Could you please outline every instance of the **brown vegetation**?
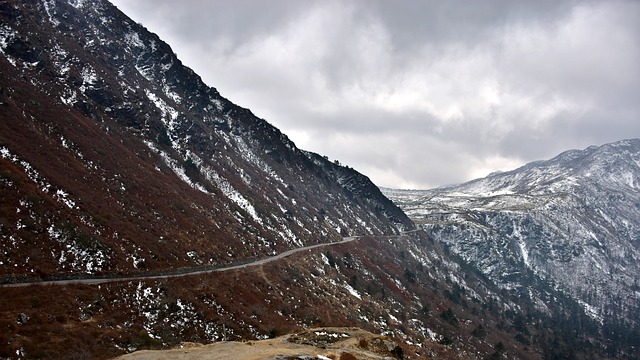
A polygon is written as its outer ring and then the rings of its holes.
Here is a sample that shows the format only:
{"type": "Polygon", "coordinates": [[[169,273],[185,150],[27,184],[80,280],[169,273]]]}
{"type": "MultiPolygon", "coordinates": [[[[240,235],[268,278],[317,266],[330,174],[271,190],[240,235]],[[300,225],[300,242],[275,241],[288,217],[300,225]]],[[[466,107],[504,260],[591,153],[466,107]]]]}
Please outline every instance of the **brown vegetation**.
{"type": "MultiPolygon", "coordinates": [[[[317,336],[302,327],[335,326],[357,326],[376,333],[388,332],[402,344],[402,348],[389,347],[383,338],[353,338],[354,347],[363,351],[394,351],[398,354],[422,358],[466,358],[465,353],[491,354],[495,343],[513,344],[508,334],[497,328],[497,321],[478,304],[469,301],[463,306],[444,299],[424,271],[416,270],[416,283],[406,281],[398,265],[396,273],[382,267],[389,262],[398,263],[399,258],[384,239],[365,239],[332,248],[336,263],[335,267],[323,263],[321,249],[303,253],[259,267],[228,272],[166,280],[116,283],[103,285],[37,286],[22,288],[0,288],[0,328],[7,330],[0,340],[0,356],[9,356],[21,350],[31,358],[108,358],[138,349],[163,349],[177,346],[184,341],[205,343],[233,340],[239,341],[297,333],[290,338],[299,343],[312,342],[316,345],[330,346],[334,336],[317,336]],[[385,294],[366,292],[376,280],[389,277],[397,278],[405,289],[399,292],[387,290],[385,294]],[[451,325],[436,312],[425,312],[420,303],[436,309],[439,303],[452,310],[460,320],[459,324],[451,325]],[[432,341],[412,319],[416,319],[444,337],[432,341]],[[360,299],[349,293],[342,284],[348,284],[354,275],[359,279],[351,287],[360,294],[360,299]],[[403,344],[403,336],[421,347],[403,344]],[[478,324],[482,324],[483,337],[476,337],[478,324]],[[21,324],[16,320],[24,313],[29,319],[21,324]],[[325,273],[321,278],[312,274],[320,271],[325,273]],[[412,299],[405,296],[405,292],[413,293],[412,299]]],[[[532,353],[518,352],[520,358],[535,357],[532,353]]],[[[409,259],[403,259],[404,266],[417,266],[409,259]]],[[[521,351],[511,345],[509,352],[521,351]]]]}

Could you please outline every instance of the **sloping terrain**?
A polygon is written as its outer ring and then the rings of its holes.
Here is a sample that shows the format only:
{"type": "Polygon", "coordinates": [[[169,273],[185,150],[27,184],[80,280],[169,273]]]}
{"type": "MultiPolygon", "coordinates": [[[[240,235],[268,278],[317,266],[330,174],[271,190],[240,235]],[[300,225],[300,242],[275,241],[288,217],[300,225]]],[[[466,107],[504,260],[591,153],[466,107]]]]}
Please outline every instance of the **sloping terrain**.
{"type": "MultiPolygon", "coordinates": [[[[572,357],[571,329],[556,328],[546,310],[522,302],[522,296],[470,265],[466,258],[422,231],[365,176],[321,156],[298,149],[284,134],[249,111],[228,101],[180,63],[167,44],[103,0],[0,0],[0,330],[0,358],[87,359],[110,358],[142,349],[168,349],[185,342],[205,343],[265,339],[326,326],[356,327],[384,336],[399,346],[391,356],[410,358],[455,359],[513,358],[528,359],[572,357]],[[51,282],[46,285],[8,286],[15,283],[108,277],[111,282],[86,284],[51,282]],[[167,275],[214,269],[226,270],[171,277],[167,275]],[[291,254],[286,251],[321,244],[291,254]]],[[[576,337],[588,352],[595,348],[599,357],[626,355],[606,342],[605,333],[595,333],[588,339],[576,337]]],[[[550,286],[534,295],[543,300],[554,299],[572,314],[563,288],[550,286]]],[[[598,321],[584,314],[576,322],[598,321]]],[[[444,232],[432,232],[438,240],[447,239],[444,232]]]]}
{"type": "Polygon", "coordinates": [[[523,358],[540,358],[540,352],[517,341],[512,332],[513,320],[499,314],[515,307],[514,302],[449,256],[423,233],[412,231],[414,224],[366,176],[298,148],[273,126],[227,100],[181,63],[166,44],[105,1],[0,0],[0,329],[0,358],[105,359],[141,349],[168,348],[186,341],[208,343],[223,340],[264,339],[314,326],[356,326],[395,339],[407,358],[478,358],[508,355],[523,358]],[[313,248],[252,267],[170,278],[156,277],[195,269],[224,268],[270,258],[294,248],[330,243],[327,247],[313,248]],[[16,287],[6,285],[36,281],[101,277],[121,280],[102,284],[54,283],[16,287]],[[343,238],[358,235],[357,240],[338,244],[343,238]],[[142,274],[155,277],[131,279],[142,274]]]}
{"type": "Polygon", "coordinates": [[[347,235],[395,234],[414,225],[364,176],[299,149],[282,133],[244,108],[232,104],[181,63],[166,44],[105,1],[4,1],[0,2],[0,90],[0,190],[2,194],[0,236],[4,245],[0,251],[0,274],[10,282],[21,276],[48,277],[65,273],[93,274],[207,265],[213,266],[269,256],[293,247],[338,240],[347,235]]]}
{"type": "Polygon", "coordinates": [[[520,297],[537,311],[551,314],[558,311],[561,318],[573,319],[573,330],[583,334],[603,334],[610,340],[603,346],[614,355],[620,346],[622,354],[640,345],[640,290],[638,279],[640,270],[640,140],[633,139],[580,150],[567,151],[550,160],[531,163],[513,171],[495,174],[460,185],[425,191],[385,190],[387,194],[430,234],[500,287],[520,297]],[[550,289],[558,291],[567,299],[550,296],[550,289]],[[590,320],[575,322],[575,316],[586,316],[590,320]]]}
{"type": "Polygon", "coordinates": [[[19,287],[0,287],[0,328],[7,330],[0,334],[0,358],[109,358],[136,350],[173,348],[184,342],[211,343],[222,341],[260,340],[301,331],[308,328],[332,326],[357,327],[390,338],[400,346],[404,359],[477,359],[506,356],[524,359],[542,359],[542,349],[526,346],[537,331],[531,324],[518,327],[515,302],[447,256],[441,247],[418,232],[394,237],[365,237],[358,240],[297,253],[285,258],[259,266],[222,272],[175,278],[116,282],[98,285],[59,285],[19,287]]]}

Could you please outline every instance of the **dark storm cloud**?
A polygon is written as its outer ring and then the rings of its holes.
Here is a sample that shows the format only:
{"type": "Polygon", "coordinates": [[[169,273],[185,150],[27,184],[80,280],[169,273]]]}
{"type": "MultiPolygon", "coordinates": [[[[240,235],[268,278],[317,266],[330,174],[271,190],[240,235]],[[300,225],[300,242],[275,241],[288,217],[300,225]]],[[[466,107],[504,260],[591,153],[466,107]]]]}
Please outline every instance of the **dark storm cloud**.
{"type": "Polygon", "coordinates": [[[401,187],[426,187],[459,182],[497,170],[507,170],[529,161],[552,157],[560,151],[639,136],[640,51],[640,3],[635,1],[311,1],[199,1],[117,0],[115,5],[169,42],[180,58],[225,96],[255,112],[287,133],[300,147],[327,155],[366,173],[379,185],[401,187]]]}

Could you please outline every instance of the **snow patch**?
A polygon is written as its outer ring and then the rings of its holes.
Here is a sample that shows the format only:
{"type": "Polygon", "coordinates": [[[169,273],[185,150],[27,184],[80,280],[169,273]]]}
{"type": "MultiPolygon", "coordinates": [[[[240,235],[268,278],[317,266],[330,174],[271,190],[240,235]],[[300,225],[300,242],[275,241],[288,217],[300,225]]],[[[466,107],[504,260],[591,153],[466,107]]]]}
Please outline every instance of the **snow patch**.
{"type": "Polygon", "coordinates": [[[344,286],[347,291],[353,296],[359,299],[360,300],[362,300],[362,296],[350,285],[349,284],[345,284],[344,286]]]}
{"type": "Polygon", "coordinates": [[[215,183],[225,196],[235,203],[248,213],[254,220],[260,224],[263,224],[263,220],[259,217],[257,212],[253,205],[225,179],[218,175],[213,169],[206,167],[204,173],[207,178],[215,183]]]}
{"type": "Polygon", "coordinates": [[[5,24],[1,24],[0,27],[0,51],[7,59],[13,66],[16,66],[16,61],[12,58],[7,55],[4,50],[17,38],[17,34],[12,28],[5,24]]]}
{"type": "Polygon", "coordinates": [[[85,4],[85,0],[69,0],[69,4],[75,8],[78,9],[83,8],[85,4]]]}
{"type": "Polygon", "coordinates": [[[67,206],[72,209],[76,208],[76,204],[73,200],[69,199],[69,194],[62,190],[58,189],[59,190],[56,190],[55,196],[57,200],[63,203],[67,206]]]}
{"type": "Polygon", "coordinates": [[[150,149],[161,157],[165,163],[180,179],[191,187],[204,193],[211,194],[201,185],[193,182],[186,174],[184,169],[180,166],[176,160],[172,158],[165,152],[157,148],[152,142],[145,140],[144,142],[150,149]]]}
{"type": "Polygon", "coordinates": [[[170,106],[162,99],[148,89],[145,89],[145,94],[155,105],[162,113],[161,119],[163,123],[166,127],[169,132],[172,133],[176,130],[179,124],[177,120],[179,113],[177,110],[170,106]]]}
{"type": "Polygon", "coordinates": [[[124,40],[125,38],[125,43],[131,47],[133,47],[144,48],[144,44],[142,40],[140,38],[139,34],[135,32],[130,32],[126,34],[125,33],[124,40]]]}

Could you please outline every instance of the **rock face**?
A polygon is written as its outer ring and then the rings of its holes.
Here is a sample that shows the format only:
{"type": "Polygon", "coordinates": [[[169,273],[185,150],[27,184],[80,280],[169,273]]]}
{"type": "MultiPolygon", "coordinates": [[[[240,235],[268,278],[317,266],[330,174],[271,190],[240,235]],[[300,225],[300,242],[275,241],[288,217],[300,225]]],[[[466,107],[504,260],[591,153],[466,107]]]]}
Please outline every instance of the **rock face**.
{"type": "Polygon", "coordinates": [[[567,151],[550,160],[531,163],[513,171],[495,174],[463,184],[426,191],[384,191],[408,214],[434,237],[501,287],[516,293],[534,303],[542,311],[553,312],[554,300],[546,296],[547,287],[559,290],[578,304],[587,315],[606,328],[618,327],[618,331],[637,335],[640,316],[640,290],[638,279],[640,270],[640,140],[633,139],[580,150],[567,151]]]}
{"type": "Polygon", "coordinates": [[[186,266],[222,264],[266,256],[293,247],[336,240],[349,235],[396,234],[413,226],[410,220],[364,176],[297,148],[283,133],[249,111],[230,102],[179,61],[168,45],[106,1],[8,1],[0,1],[0,189],[2,197],[0,239],[5,244],[0,251],[1,275],[111,272],[186,266]]]}

